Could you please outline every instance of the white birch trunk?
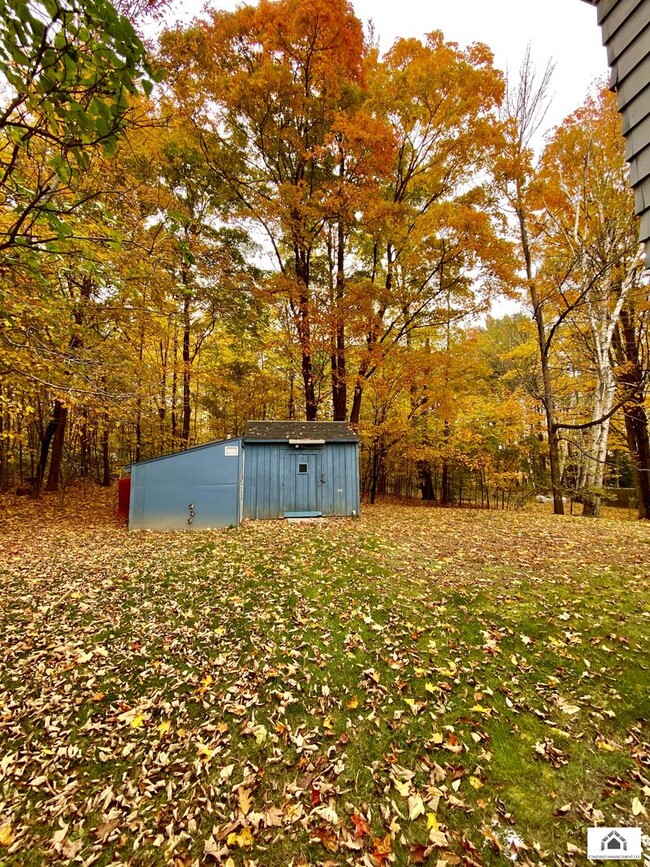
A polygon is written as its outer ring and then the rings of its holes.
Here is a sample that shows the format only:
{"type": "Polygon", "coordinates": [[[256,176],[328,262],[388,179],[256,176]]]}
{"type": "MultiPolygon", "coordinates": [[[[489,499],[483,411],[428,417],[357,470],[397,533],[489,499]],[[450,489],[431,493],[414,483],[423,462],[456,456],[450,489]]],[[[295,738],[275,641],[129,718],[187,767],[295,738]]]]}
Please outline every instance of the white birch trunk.
{"type": "MultiPolygon", "coordinates": [[[[602,303],[588,303],[587,309],[594,350],[593,357],[596,386],[594,391],[591,420],[595,422],[610,413],[614,404],[616,383],[612,367],[611,354],[613,335],[620,313],[630,288],[630,281],[625,281],[621,286],[616,302],[611,310],[603,310],[602,303]]],[[[610,418],[605,418],[600,424],[596,424],[587,430],[585,459],[583,464],[580,487],[587,490],[600,489],[603,484],[610,425],[610,418]]],[[[596,494],[596,515],[599,508],[599,498],[596,494]]]]}

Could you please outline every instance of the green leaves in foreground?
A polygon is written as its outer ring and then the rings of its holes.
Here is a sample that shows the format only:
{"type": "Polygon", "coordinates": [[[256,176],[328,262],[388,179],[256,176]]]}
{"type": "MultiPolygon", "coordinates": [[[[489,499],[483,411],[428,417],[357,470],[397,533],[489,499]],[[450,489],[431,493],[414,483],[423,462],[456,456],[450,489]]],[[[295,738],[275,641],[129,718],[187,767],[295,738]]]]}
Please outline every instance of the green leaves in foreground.
{"type": "Polygon", "coordinates": [[[129,97],[135,96],[140,88],[149,94],[154,80],[143,45],[129,20],[118,14],[108,0],[0,0],[0,75],[8,84],[0,117],[0,193],[5,202],[13,205],[16,218],[15,224],[1,227],[0,248],[6,248],[30,238],[29,230],[35,223],[44,222],[58,238],[69,234],[59,208],[51,205],[59,185],[68,184],[76,172],[88,169],[92,152],[98,151],[106,157],[113,155],[129,106],[129,97]]]}

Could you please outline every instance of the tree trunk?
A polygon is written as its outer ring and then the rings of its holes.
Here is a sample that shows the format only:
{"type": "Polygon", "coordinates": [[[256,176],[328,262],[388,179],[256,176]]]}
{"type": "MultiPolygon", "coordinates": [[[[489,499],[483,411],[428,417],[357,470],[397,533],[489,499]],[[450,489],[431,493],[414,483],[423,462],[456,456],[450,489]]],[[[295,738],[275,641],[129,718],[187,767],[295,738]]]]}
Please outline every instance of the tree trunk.
{"type": "MultiPolygon", "coordinates": [[[[589,429],[589,434],[583,481],[580,486],[583,490],[583,508],[582,515],[586,517],[600,517],[601,497],[599,491],[603,486],[610,422],[609,418],[589,429]]],[[[615,384],[611,367],[601,372],[600,379],[592,413],[592,421],[601,418],[612,410],[614,400],[615,384]]]]}
{"type": "Polygon", "coordinates": [[[549,451],[549,464],[552,493],[554,504],[554,513],[558,515],[564,515],[561,480],[561,458],[559,444],[559,439],[556,426],[555,408],[552,387],[548,349],[546,345],[546,333],[541,305],[534,285],[531,281],[530,292],[534,310],[534,316],[537,328],[538,344],[540,351],[540,362],[544,392],[542,399],[545,414],[549,451]]]}
{"type": "Polygon", "coordinates": [[[309,253],[300,249],[294,248],[296,275],[298,283],[298,306],[295,316],[296,325],[301,352],[301,368],[305,400],[305,415],[307,421],[317,420],[317,405],[315,393],[314,374],[312,359],[310,307],[310,295],[309,291],[310,275],[309,253]]]}
{"type": "MultiPolygon", "coordinates": [[[[601,304],[592,304],[591,300],[587,298],[587,311],[593,343],[594,362],[597,382],[592,413],[592,422],[610,414],[614,403],[616,383],[612,365],[612,349],[617,325],[633,282],[629,279],[621,281],[617,279],[610,282],[609,295],[616,298],[616,303],[611,311],[607,307],[604,311],[601,304]]],[[[610,425],[610,418],[606,418],[602,423],[589,429],[587,452],[582,483],[579,487],[586,489],[586,495],[583,506],[583,516],[598,517],[600,513],[601,498],[599,492],[603,485],[610,425]]]]}
{"type": "Polygon", "coordinates": [[[288,413],[288,420],[295,420],[295,400],[294,379],[294,375],[293,371],[290,371],[289,378],[289,390],[288,413]]]}
{"type": "MultiPolygon", "coordinates": [[[[182,390],[182,416],[181,439],[181,448],[185,449],[189,446],[191,419],[191,369],[190,346],[191,331],[190,308],[190,295],[186,293],[183,302],[183,329],[182,352],[183,383],[182,390]]],[[[186,279],[183,284],[186,285],[186,279]]]]}
{"type": "Polygon", "coordinates": [[[173,368],[171,392],[171,445],[172,451],[176,451],[177,445],[177,413],[176,409],[177,405],[178,383],[178,328],[176,322],[174,328],[173,353],[173,368]]]}
{"type": "Polygon", "coordinates": [[[86,406],[81,409],[82,423],[80,433],[80,475],[83,480],[90,475],[91,449],[91,441],[88,423],[88,410],[86,406]]]}
{"type": "Polygon", "coordinates": [[[634,475],[639,519],[650,520],[650,441],[648,429],[648,419],[643,406],[641,404],[626,408],[625,413],[626,431],[634,475]]]}
{"type": "MultiPolygon", "coordinates": [[[[376,363],[371,368],[371,359],[378,346],[377,335],[377,322],[382,322],[385,312],[385,308],[376,313],[373,317],[376,321],[370,323],[366,339],[365,357],[362,357],[355,382],[352,406],[350,417],[350,424],[359,424],[362,399],[366,381],[377,369],[376,363]]],[[[385,282],[385,296],[390,298],[392,291],[392,281],[394,263],[392,243],[387,245],[387,268],[385,282]]],[[[373,255],[374,259],[372,281],[375,282],[376,265],[378,258],[378,250],[376,244],[373,255]]]]}
{"type": "Polygon", "coordinates": [[[52,417],[48,423],[43,434],[40,447],[39,462],[37,467],[36,478],[33,490],[35,498],[40,494],[45,476],[51,442],[58,425],[61,405],[59,401],[55,401],[52,417]]]}
{"type": "Polygon", "coordinates": [[[158,407],[159,423],[159,436],[160,438],[159,449],[161,453],[165,452],[166,437],[167,409],[167,391],[168,369],[169,345],[169,330],[167,329],[165,335],[165,343],[161,338],[159,341],[159,348],[161,364],[160,393],[160,402],[158,407]]]}
{"type": "Polygon", "coordinates": [[[446,506],[451,505],[451,492],[449,466],[447,459],[443,459],[442,466],[441,489],[441,496],[440,501],[441,505],[446,506]]]}
{"type": "MultiPolygon", "coordinates": [[[[562,496],[559,440],[556,426],[555,409],[549,360],[549,350],[542,304],[538,293],[533,271],[532,257],[525,212],[520,204],[517,210],[521,244],[524,258],[530,296],[536,328],[544,393],[542,399],[545,414],[549,448],[549,460],[552,492],[554,504],[554,513],[560,515],[565,514],[562,496]]],[[[523,191],[518,190],[518,199],[520,203],[523,199],[523,191]]]]}
{"type": "Polygon", "coordinates": [[[645,377],[642,351],[638,341],[635,325],[634,307],[626,307],[621,312],[618,326],[614,335],[613,346],[619,366],[621,384],[628,392],[631,388],[636,390],[632,401],[624,407],[624,413],[627,443],[634,474],[639,519],[650,520],[650,441],[648,427],[648,419],[644,408],[645,392],[645,377]]]}
{"type": "MultiPolygon", "coordinates": [[[[313,376],[313,369],[311,353],[303,350],[301,362],[301,368],[304,387],[305,401],[305,416],[307,421],[314,421],[317,417],[317,405],[315,393],[315,388],[313,376]]],[[[308,331],[309,327],[307,322],[304,330],[308,331]]]]}
{"type": "Polygon", "coordinates": [[[357,378],[354,385],[352,405],[349,420],[351,424],[356,425],[359,423],[364,383],[365,385],[365,375],[369,366],[363,361],[359,367],[357,378]]]}
{"type": "Polygon", "coordinates": [[[333,421],[345,421],[347,414],[347,395],[345,345],[345,327],[341,309],[345,289],[344,260],[344,251],[345,237],[343,224],[339,220],[338,227],[337,252],[337,269],[335,290],[334,307],[335,319],[334,352],[332,360],[332,387],[333,421]]]}
{"type": "Polygon", "coordinates": [[[600,517],[601,498],[600,495],[592,491],[583,493],[583,502],[582,517],[600,517]]]}
{"type": "Polygon", "coordinates": [[[52,445],[50,463],[46,487],[46,491],[55,492],[59,490],[59,484],[61,473],[65,428],[67,417],[67,408],[60,401],[56,400],[53,413],[53,418],[54,426],[51,441],[52,445]]]}
{"type": "Polygon", "coordinates": [[[107,410],[103,415],[103,425],[101,438],[102,458],[102,478],[101,485],[105,487],[109,487],[111,482],[110,465],[109,438],[109,416],[107,410]]]}
{"type": "Polygon", "coordinates": [[[370,503],[374,504],[376,499],[379,471],[379,451],[377,443],[375,442],[372,449],[372,463],[371,480],[370,499],[370,503]]]}
{"type": "Polygon", "coordinates": [[[422,461],[418,463],[418,473],[422,498],[425,501],[431,501],[435,499],[435,493],[430,464],[427,462],[422,461]]]}
{"type": "MultiPolygon", "coordinates": [[[[9,433],[11,425],[9,415],[6,416],[6,422],[4,413],[0,412],[0,493],[4,493],[7,489],[8,485],[8,450],[7,445],[8,439],[7,434],[9,433]]],[[[0,396],[2,393],[2,388],[0,385],[0,396]]]]}
{"type": "Polygon", "coordinates": [[[559,445],[559,439],[555,425],[555,413],[552,398],[549,398],[548,405],[545,402],[545,410],[546,414],[549,443],[549,463],[552,493],[554,504],[554,513],[558,515],[564,515],[564,506],[562,493],[561,476],[561,459],[559,445]]]}
{"type": "MultiPolygon", "coordinates": [[[[135,429],[136,439],[134,460],[137,464],[141,459],[142,445],[142,404],[143,372],[144,344],[145,331],[144,318],[143,316],[140,323],[138,353],[137,393],[136,406],[136,418],[135,429]]],[[[143,294],[143,298],[142,303],[144,308],[146,304],[146,295],[143,294]]]]}

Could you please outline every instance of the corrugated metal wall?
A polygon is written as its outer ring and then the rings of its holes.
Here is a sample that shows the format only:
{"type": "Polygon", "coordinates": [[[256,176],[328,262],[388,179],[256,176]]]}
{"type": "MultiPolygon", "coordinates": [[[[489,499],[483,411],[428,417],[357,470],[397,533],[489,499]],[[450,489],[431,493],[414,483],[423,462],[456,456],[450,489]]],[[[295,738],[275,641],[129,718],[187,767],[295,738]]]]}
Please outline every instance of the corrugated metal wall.
{"type": "Polygon", "coordinates": [[[131,485],[129,529],[150,529],[165,530],[198,529],[238,525],[242,518],[263,519],[282,518],[286,512],[311,511],[333,516],[348,516],[359,513],[358,443],[354,442],[338,442],[298,448],[282,443],[259,443],[233,439],[210,444],[134,465],[131,469],[131,485]]]}
{"type": "Polygon", "coordinates": [[[244,474],[244,517],[254,519],[270,519],[283,517],[285,511],[322,511],[323,515],[348,516],[354,513],[359,514],[359,491],[358,444],[354,442],[327,443],[321,447],[310,446],[300,449],[281,443],[246,442],[245,447],[244,474]],[[298,476],[301,453],[309,475],[316,472],[319,491],[319,509],[313,509],[313,485],[306,480],[302,488],[298,476]],[[300,500],[301,490],[306,492],[306,500],[300,500]]]}
{"type": "Polygon", "coordinates": [[[324,446],[324,464],[325,482],[323,486],[323,513],[328,515],[350,516],[354,511],[358,516],[360,509],[358,443],[335,443],[324,446]]]}
{"type": "Polygon", "coordinates": [[[627,140],[626,155],[630,165],[630,179],[635,193],[635,209],[640,218],[640,237],[646,246],[646,264],[650,266],[650,0],[585,0],[597,7],[597,18],[602,30],[603,42],[607,49],[608,61],[611,68],[611,83],[617,94],[618,106],[623,118],[623,132],[627,140]]]}
{"type": "Polygon", "coordinates": [[[129,529],[154,529],[165,530],[198,529],[238,525],[241,519],[242,493],[241,487],[243,452],[241,439],[227,440],[137,464],[132,466],[129,529]],[[190,504],[194,507],[191,515],[190,504]]]}
{"type": "Polygon", "coordinates": [[[282,456],[288,447],[280,444],[256,444],[246,443],[244,463],[244,499],[243,518],[268,519],[280,517],[282,512],[281,468],[283,464],[282,456]]]}

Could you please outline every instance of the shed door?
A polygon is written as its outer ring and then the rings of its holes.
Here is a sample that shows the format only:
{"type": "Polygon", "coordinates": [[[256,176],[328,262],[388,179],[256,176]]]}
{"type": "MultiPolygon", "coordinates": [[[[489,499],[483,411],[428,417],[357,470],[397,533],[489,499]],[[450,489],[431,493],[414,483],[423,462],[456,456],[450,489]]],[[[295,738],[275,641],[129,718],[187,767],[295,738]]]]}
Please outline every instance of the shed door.
{"type": "Polygon", "coordinates": [[[283,510],[285,515],[292,513],[301,514],[322,514],[321,480],[322,468],[322,454],[318,452],[285,452],[284,456],[283,501],[283,510]]]}

